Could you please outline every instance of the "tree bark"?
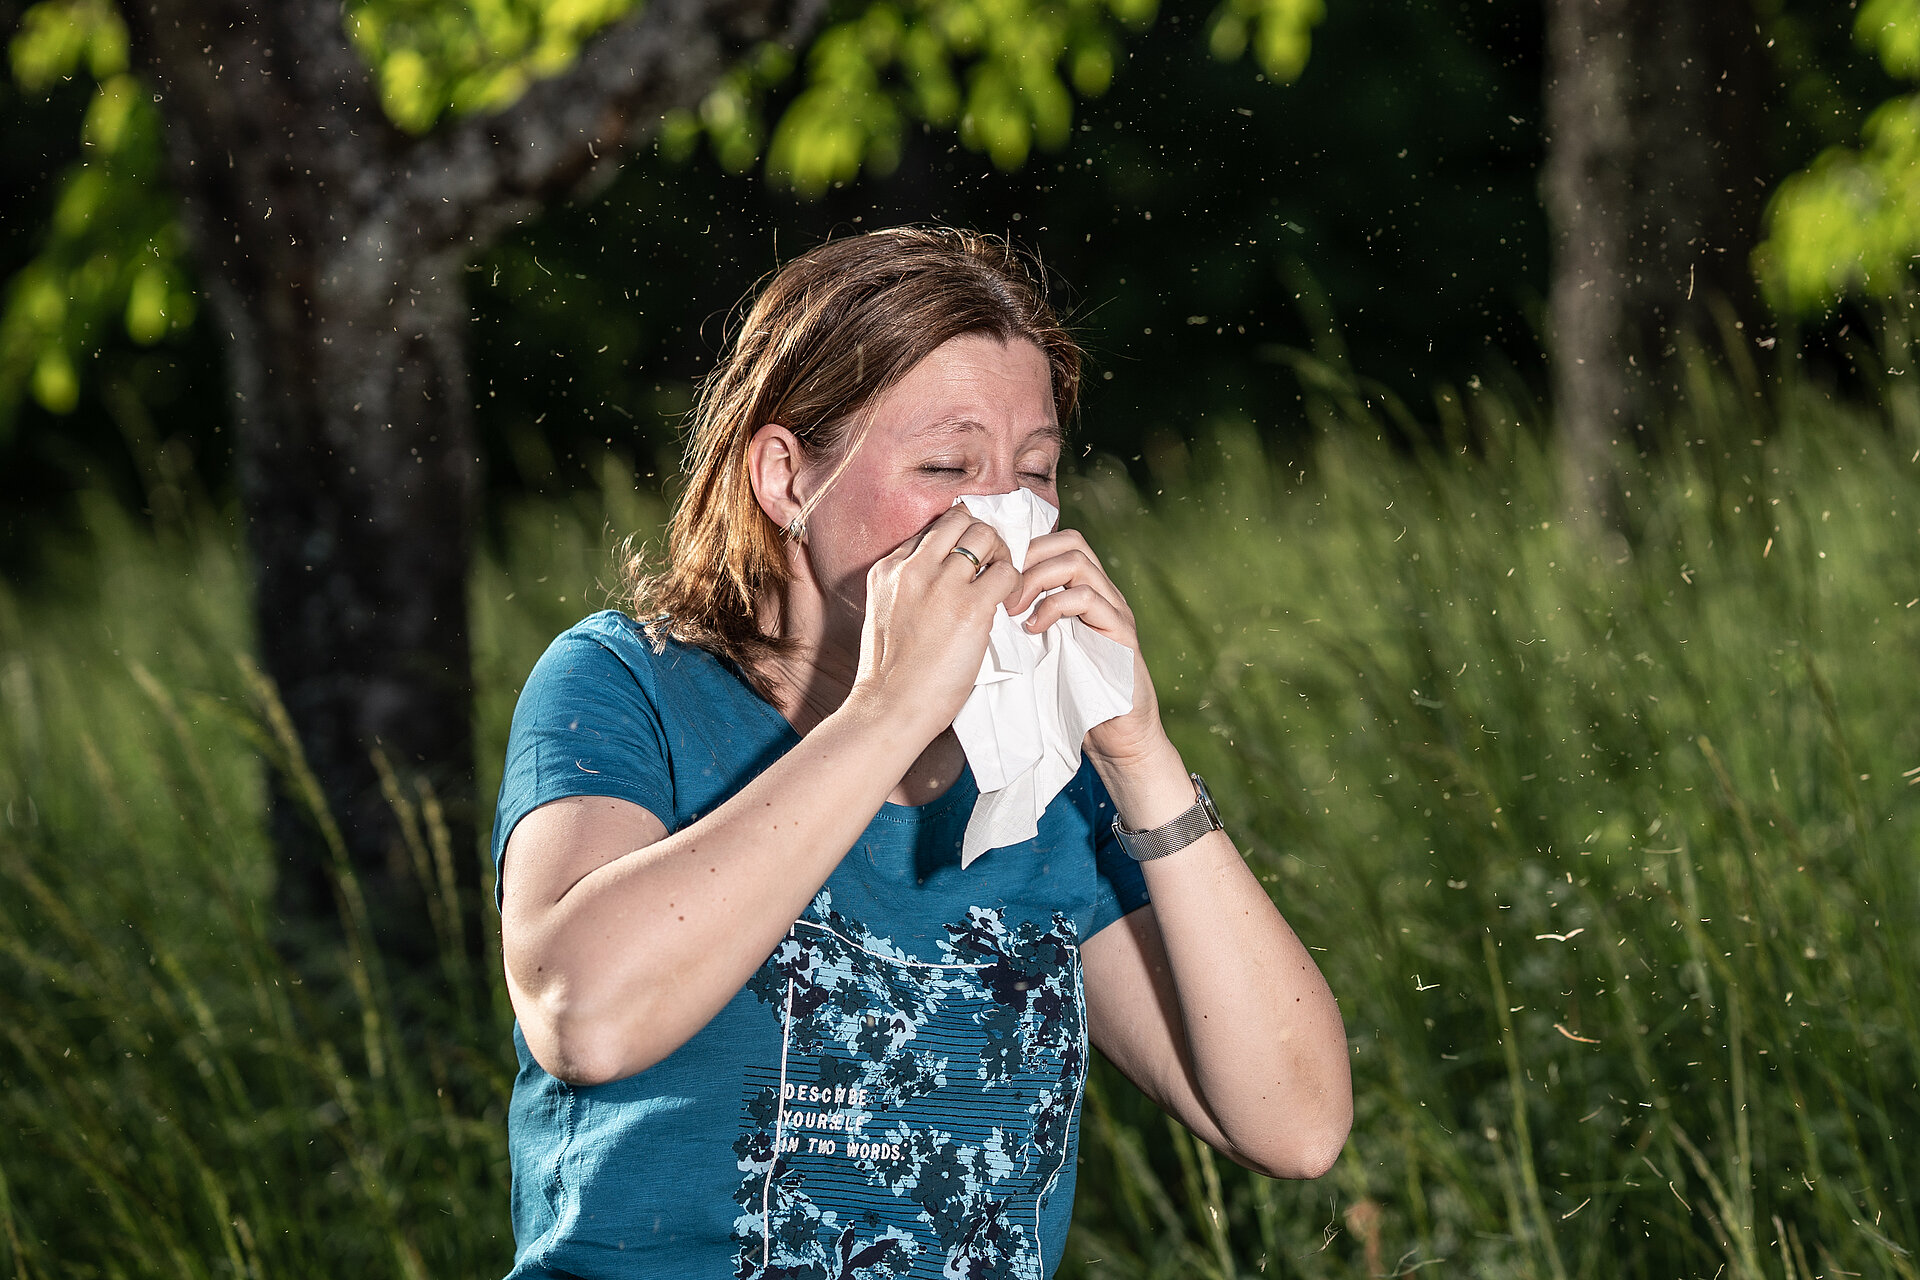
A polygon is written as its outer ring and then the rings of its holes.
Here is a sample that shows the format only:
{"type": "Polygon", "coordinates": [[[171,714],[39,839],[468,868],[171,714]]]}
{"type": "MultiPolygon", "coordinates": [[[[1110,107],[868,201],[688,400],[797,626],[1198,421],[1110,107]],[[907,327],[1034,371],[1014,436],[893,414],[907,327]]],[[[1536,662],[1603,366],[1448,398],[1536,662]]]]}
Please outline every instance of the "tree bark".
{"type": "MultiPolygon", "coordinates": [[[[481,933],[466,596],[479,469],[464,356],[464,264],[502,230],[554,197],[609,177],[624,150],[669,108],[695,103],[737,55],[760,40],[795,37],[817,17],[813,0],[658,0],[593,41],[568,73],[535,86],[503,114],[463,119],[421,139],[406,137],[384,118],[367,69],[344,38],[339,0],[129,0],[124,6],[136,56],[160,103],[169,158],[210,310],[224,340],[260,649],[342,838],[382,952],[416,970],[436,957],[436,933],[475,954],[481,933]],[[444,805],[463,911],[434,907],[372,760],[379,749],[416,805],[424,782],[444,805]]],[[[285,935],[298,951],[337,925],[327,846],[289,779],[277,780],[272,827],[280,858],[276,897],[285,935]]]]}
{"type": "Polygon", "coordinates": [[[1680,394],[1681,362],[1691,353],[1712,354],[1722,341],[1715,313],[1751,316],[1757,303],[1748,266],[1764,195],[1764,116],[1771,106],[1767,54],[1750,5],[1742,0],[1547,0],[1547,74],[1544,92],[1547,161],[1542,190],[1555,250],[1548,307],[1553,398],[1564,449],[1566,499],[1573,512],[1619,523],[1613,480],[1618,450],[1641,454],[1656,446],[1662,418],[1680,394]]]}

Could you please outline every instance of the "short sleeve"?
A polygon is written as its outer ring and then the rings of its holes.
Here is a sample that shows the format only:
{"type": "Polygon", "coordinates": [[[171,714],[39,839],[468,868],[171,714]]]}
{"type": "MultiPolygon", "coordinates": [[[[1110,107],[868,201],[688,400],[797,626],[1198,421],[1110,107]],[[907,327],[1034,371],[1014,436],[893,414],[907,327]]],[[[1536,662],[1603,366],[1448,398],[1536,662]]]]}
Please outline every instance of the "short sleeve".
{"type": "MultiPolygon", "coordinates": [[[[578,626],[557,638],[535,665],[519,695],[512,719],[493,832],[493,854],[498,871],[512,830],[530,811],[556,799],[587,795],[620,798],[646,808],[671,829],[674,820],[673,791],[666,742],[643,646],[628,658],[578,626]]],[[[496,876],[496,906],[501,900],[496,876]]]]}
{"type": "Polygon", "coordinates": [[[1127,914],[1149,903],[1149,894],[1139,865],[1121,846],[1111,831],[1115,808],[1107,789],[1089,764],[1083,764],[1094,806],[1094,848],[1097,878],[1097,891],[1087,937],[1092,937],[1127,914]]]}

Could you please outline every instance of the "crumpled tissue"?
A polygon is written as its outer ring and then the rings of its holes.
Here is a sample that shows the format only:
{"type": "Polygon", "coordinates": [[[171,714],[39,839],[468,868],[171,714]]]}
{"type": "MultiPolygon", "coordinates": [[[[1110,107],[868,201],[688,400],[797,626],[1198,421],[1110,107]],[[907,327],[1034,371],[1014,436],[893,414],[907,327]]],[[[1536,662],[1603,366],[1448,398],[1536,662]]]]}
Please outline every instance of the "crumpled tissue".
{"type": "MultiPolygon", "coordinates": [[[[1031,607],[1016,618],[997,605],[988,646],[973,690],[952,725],[981,792],[963,836],[961,859],[963,868],[987,850],[1021,843],[1036,835],[1038,818],[1080,768],[1082,740],[1089,729],[1132,708],[1134,651],[1069,616],[1037,635],[1023,629],[1031,607]]],[[[975,518],[993,526],[1009,548],[1014,567],[1024,570],[1030,540],[1053,529],[1059,510],[1025,488],[1006,494],[959,498],[975,518]]]]}

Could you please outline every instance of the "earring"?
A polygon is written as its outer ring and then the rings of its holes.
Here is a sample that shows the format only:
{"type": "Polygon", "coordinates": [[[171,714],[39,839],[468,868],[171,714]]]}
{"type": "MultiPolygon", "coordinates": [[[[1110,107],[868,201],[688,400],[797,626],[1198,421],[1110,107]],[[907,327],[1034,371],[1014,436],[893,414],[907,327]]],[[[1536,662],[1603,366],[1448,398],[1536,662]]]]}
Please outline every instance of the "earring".
{"type": "Polygon", "coordinates": [[[783,529],[784,534],[795,543],[804,543],[806,534],[806,527],[803,515],[796,515],[783,529]]]}

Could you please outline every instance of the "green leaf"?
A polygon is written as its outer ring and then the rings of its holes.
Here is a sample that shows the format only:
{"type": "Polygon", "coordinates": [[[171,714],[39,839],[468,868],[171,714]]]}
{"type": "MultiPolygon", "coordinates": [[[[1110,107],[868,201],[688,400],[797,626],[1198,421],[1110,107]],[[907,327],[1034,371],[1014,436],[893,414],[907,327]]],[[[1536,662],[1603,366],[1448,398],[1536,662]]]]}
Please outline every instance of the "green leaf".
{"type": "Polygon", "coordinates": [[[1209,43],[1213,56],[1227,62],[1241,57],[1251,43],[1256,61],[1269,76],[1284,83],[1296,79],[1305,67],[1311,47],[1311,30],[1325,18],[1324,0],[1222,0],[1211,20],[1209,43]]]}
{"type": "Polygon", "coordinates": [[[498,110],[515,101],[532,81],[557,74],[573,64],[584,44],[603,28],[636,10],[636,0],[471,0],[459,5],[440,0],[358,0],[347,5],[343,24],[353,46],[377,73],[384,110],[397,125],[411,132],[424,132],[450,111],[468,115],[498,110]]]}
{"type": "Polygon", "coordinates": [[[79,237],[86,232],[103,200],[109,195],[110,175],[104,168],[80,168],[70,176],[56,202],[52,218],[52,228],[57,237],[70,239],[79,237]]]}
{"type": "MultiPolygon", "coordinates": [[[[115,326],[123,325],[134,342],[151,343],[192,324],[197,308],[184,261],[184,239],[163,180],[158,115],[137,78],[117,69],[97,86],[82,121],[83,159],[69,166],[58,182],[52,212],[33,255],[8,284],[0,311],[0,438],[9,433],[23,397],[30,396],[51,413],[67,413],[78,403],[78,370],[115,326]]],[[[90,4],[39,4],[24,62],[34,76],[53,68],[74,75],[116,62],[89,52],[98,44],[124,52],[116,19],[99,23],[80,41],[61,44],[48,34],[60,20],[96,17],[90,4]]],[[[16,75],[23,60],[15,41],[16,75]]]]}
{"type": "Polygon", "coordinates": [[[967,109],[960,122],[960,137],[966,145],[986,152],[996,165],[1004,169],[1016,168],[1025,162],[1031,145],[1032,132],[1019,91],[1003,68],[994,63],[986,63],[977,68],[971,82],[967,109]]]}
{"type": "Polygon", "coordinates": [[[36,400],[49,411],[58,414],[70,413],[78,401],[78,381],[71,362],[65,351],[58,348],[50,348],[43,351],[34,366],[32,378],[32,391],[36,400]]]}
{"type": "Polygon", "coordinates": [[[1075,90],[1084,97],[1097,97],[1104,93],[1111,84],[1114,70],[1114,52],[1110,43],[1102,39],[1092,38],[1081,43],[1072,53],[1070,76],[1075,90]]]}
{"type": "MultiPolygon", "coordinates": [[[[1071,137],[1074,94],[1089,98],[1106,92],[1114,80],[1118,33],[1148,25],[1158,8],[1155,0],[884,0],[830,24],[816,39],[805,63],[805,82],[772,129],[766,169],[808,197],[866,171],[882,173],[896,164],[907,121],[958,126],[960,143],[1010,170],[1026,163],[1035,147],[1058,149],[1071,137]]],[[[1311,29],[1324,17],[1324,0],[1224,0],[1214,26],[1216,54],[1236,57],[1251,44],[1263,67],[1277,80],[1297,77],[1309,53],[1311,29]]],[[[703,135],[726,167],[738,167],[750,151],[765,92],[788,75],[789,67],[768,62],[728,85],[726,100],[705,106],[699,116],[669,117],[660,136],[662,153],[683,158],[703,135]]]]}
{"type": "Polygon", "coordinates": [[[953,75],[946,47],[936,33],[924,24],[910,29],[903,41],[902,52],[903,71],[913,96],[912,107],[922,120],[935,125],[950,125],[958,114],[962,102],[960,89],[953,75]]]}
{"type": "Polygon", "coordinates": [[[1140,31],[1150,25],[1157,13],[1157,0],[1108,0],[1108,8],[1115,18],[1124,25],[1140,31]]]}
{"type": "MultiPolygon", "coordinates": [[[[1896,97],[1876,109],[1863,126],[1860,148],[1832,147],[1806,168],[1784,180],[1771,198],[1764,217],[1765,238],[1753,254],[1753,268],[1773,306],[1786,314],[1812,314],[1825,310],[1847,293],[1886,299],[1912,286],[1911,264],[1920,253],[1920,95],[1896,97]]],[[[1874,50],[1890,75],[1920,80],[1920,0],[1865,0],[1853,27],[1857,42],[1874,50]]]]}
{"type": "Polygon", "coordinates": [[[116,74],[102,81],[84,117],[82,128],[83,146],[95,147],[99,152],[109,154],[119,151],[129,138],[129,130],[138,102],[139,86],[133,76],[125,74],[116,74]]]}
{"type": "Polygon", "coordinates": [[[100,81],[124,73],[128,64],[126,28],[109,0],[42,0],[23,12],[19,29],[8,47],[15,82],[26,92],[43,93],[58,81],[69,79],[83,69],[100,81]]]}
{"type": "Polygon", "coordinates": [[[1222,61],[1236,60],[1244,53],[1248,40],[1247,20],[1230,6],[1224,5],[1215,12],[1209,37],[1209,46],[1214,57],[1222,61]]]}
{"type": "Polygon", "coordinates": [[[690,157],[703,133],[698,115],[692,111],[677,109],[668,113],[663,117],[656,139],[659,151],[670,160],[680,162],[690,157]]]}
{"type": "Polygon", "coordinates": [[[128,332],[138,343],[149,344],[158,341],[168,330],[168,306],[170,298],[167,272],[159,266],[144,266],[136,272],[129,287],[125,311],[125,321],[128,332]]]}
{"type": "Polygon", "coordinates": [[[1888,298],[1909,285],[1911,263],[1920,250],[1920,112],[1920,94],[1892,100],[1876,110],[1863,128],[1863,148],[1832,148],[1807,169],[1783,181],[1766,212],[1767,237],[1755,255],[1755,267],[1774,304],[1783,311],[1806,314],[1826,308],[1847,292],[1888,298]]]}
{"type": "Polygon", "coordinates": [[[1884,67],[1892,75],[1908,79],[1920,79],[1920,0],[1868,0],[1860,9],[1854,28],[1856,39],[1877,51],[1884,67]]]}
{"type": "Polygon", "coordinates": [[[426,59],[416,48],[402,47],[383,59],[378,69],[382,104],[388,116],[402,128],[421,133],[432,125],[444,107],[450,91],[434,77],[426,59]]]}

